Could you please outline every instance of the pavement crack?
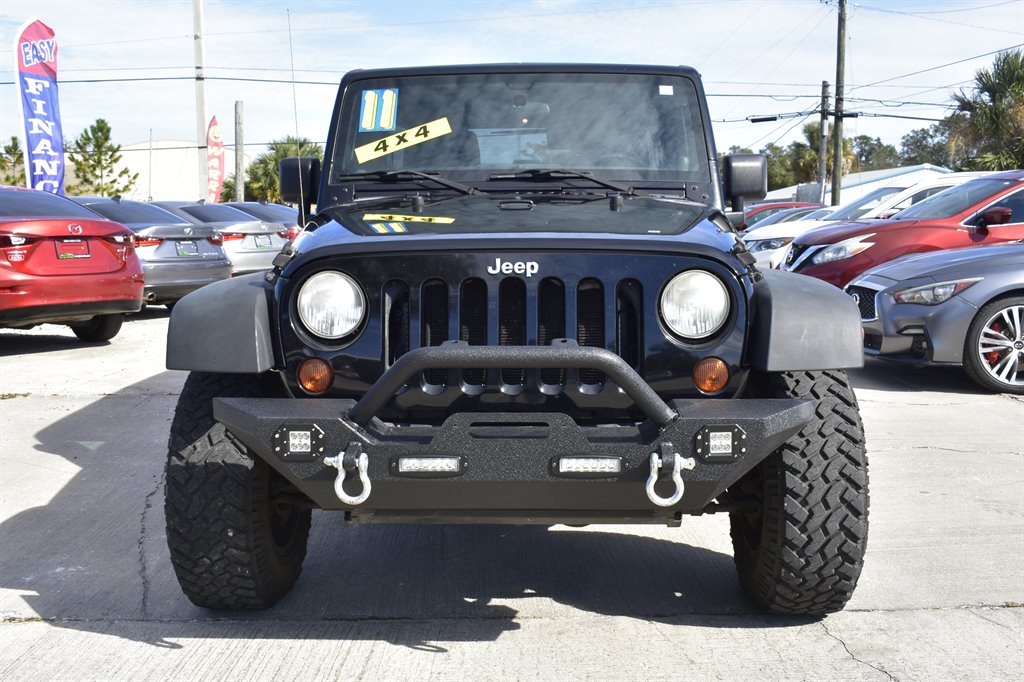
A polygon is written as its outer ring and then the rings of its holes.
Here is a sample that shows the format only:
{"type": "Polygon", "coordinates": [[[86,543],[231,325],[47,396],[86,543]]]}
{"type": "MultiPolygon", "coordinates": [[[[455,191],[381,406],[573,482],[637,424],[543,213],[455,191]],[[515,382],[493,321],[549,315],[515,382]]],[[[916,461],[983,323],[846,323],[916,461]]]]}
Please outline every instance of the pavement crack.
{"type": "Polygon", "coordinates": [[[967,612],[985,621],[1004,629],[1006,629],[1016,634],[1018,632],[1018,628],[1012,627],[1005,624],[992,619],[986,617],[980,613],[971,609],[967,612]]]}
{"type": "Polygon", "coordinates": [[[137,544],[139,568],[139,575],[142,586],[142,598],[141,611],[143,620],[148,619],[148,612],[150,584],[146,568],[147,562],[145,543],[147,535],[147,516],[153,505],[153,499],[160,491],[164,484],[165,471],[162,471],[155,488],[146,495],[143,509],[140,516],[140,532],[137,544]]]}
{"type": "Polygon", "coordinates": [[[851,659],[857,662],[885,675],[890,681],[899,682],[895,677],[883,668],[879,667],[861,659],[854,655],[845,641],[830,631],[824,619],[820,623],[825,634],[839,643],[840,643],[851,659]]]}

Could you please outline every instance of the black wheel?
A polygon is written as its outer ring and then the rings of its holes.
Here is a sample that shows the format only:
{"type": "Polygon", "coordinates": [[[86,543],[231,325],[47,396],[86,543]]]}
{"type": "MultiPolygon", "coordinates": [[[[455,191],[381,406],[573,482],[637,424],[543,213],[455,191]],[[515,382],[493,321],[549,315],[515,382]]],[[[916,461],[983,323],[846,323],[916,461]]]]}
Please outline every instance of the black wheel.
{"type": "Polygon", "coordinates": [[[280,385],[272,375],[227,375],[192,372],[186,380],[171,427],[165,491],[165,511],[168,542],[172,563],[183,592],[195,605],[215,609],[259,609],[271,606],[291,590],[299,575],[306,552],[311,519],[310,507],[293,504],[297,491],[263,461],[255,457],[221,425],[213,420],[211,399],[218,396],[269,397],[282,395],[280,385]]]}
{"type": "Polygon", "coordinates": [[[841,610],[852,595],[862,568],[868,529],[868,479],[864,435],[856,398],[843,371],[767,373],[753,377],[751,391],[757,397],[786,398],[809,398],[816,401],[815,418],[799,432],[730,489],[730,495],[757,503],[730,515],[735,561],[743,589],[762,607],[776,613],[819,615],[841,610]]]}
{"type": "Polygon", "coordinates": [[[964,351],[964,368],[969,377],[982,386],[993,391],[1020,394],[1024,394],[1024,297],[1017,296],[996,300],[982,307],[973,320],[968,330],[964,351]]]}
{"type": "Polygon", "coordinates": [[[122,326],[124,316],[120,314],[97,315],[89,321],[70,325],[71,329],[80,340],[88,342],[99,342],[106,341],[116,336],[122,326]]]}

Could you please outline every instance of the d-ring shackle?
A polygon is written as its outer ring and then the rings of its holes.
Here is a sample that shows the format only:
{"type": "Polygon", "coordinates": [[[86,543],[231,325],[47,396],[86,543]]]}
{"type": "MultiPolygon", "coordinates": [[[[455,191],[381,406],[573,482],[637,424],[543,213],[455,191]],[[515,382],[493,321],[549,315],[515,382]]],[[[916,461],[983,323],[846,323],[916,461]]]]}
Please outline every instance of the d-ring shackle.
{"type": "Polygon", "coordinates": [[[646,484],[646,492],[649,499],[652,503],[661,507],[669,507],[678,503],[683,497],[685,485],[681,475],[681,469],[693,470],[697,462],[692,458],[684,458],[678,453],[666,454],[666,459],[671,456],[671,478],[676,488],[674,494],[667,498],[660,496],[655,490],[655,486],[660,475],[663,464],[666,464],[657,453],[652,453],[650,457],[650,472],[646,484]]]}
{"type": "Polygon", "coordinates": [[[358,445],[354,448],[350,446],[349,449],[333,457],[323,459],[325,464],[336,468],[338,472],[334,482],[334,492],[341,502],[351,506],[358,506],[367,500],[371,492],[371,482],[368,476],[368,455],[359,451],[358,445]],[[349,472],[357,471],[362,487],[362,492],[357,496],[349,495],[344,488],[344,483],[349,472]]]}

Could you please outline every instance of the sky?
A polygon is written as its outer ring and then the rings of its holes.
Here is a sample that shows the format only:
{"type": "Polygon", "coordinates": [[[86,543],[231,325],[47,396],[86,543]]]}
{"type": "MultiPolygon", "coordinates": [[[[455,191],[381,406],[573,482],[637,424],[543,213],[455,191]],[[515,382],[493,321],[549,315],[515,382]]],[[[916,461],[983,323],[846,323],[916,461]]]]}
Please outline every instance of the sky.
{"type": "MultiPolygon", "coordinates": [[[[234,102],[243,101],[245,152],[258,155],[262,143],[293,134],[324,142],[339,80],[346,71],[359,68],[448,64],[547,61],[690,65],[703,75],[719,152],[737,146],[758,150],[769,143],[784,145],[801,138],[802,124],[817,119],[822,81],[836,81],[837,0],[439,0],[435,1],[383,0],[360,2],[203,0],[207,117],[217,116],[227,145],[234,144],[234,102]],[[783,115],[777,122],[750,123],[747,116],[783,115]]],[[[0,141],[23,135],[17,101],[14,43],[19,26],[36,17],[56,31],[60,106],[66,145],[99,117],[110,123],[115,144],[129,145],[153,139],[196,142],[193,0],[0,0],[0,141]]],[[[844,135],[876,137],[899,148],[901,137],[948,115],[952,92],[972,86],[977,69],[990,67],[996,51],[1024,44],[1024,0],[869,0],[848,3],[846,50],[846,110],[863,114],[844,121],[844,135]]]]}

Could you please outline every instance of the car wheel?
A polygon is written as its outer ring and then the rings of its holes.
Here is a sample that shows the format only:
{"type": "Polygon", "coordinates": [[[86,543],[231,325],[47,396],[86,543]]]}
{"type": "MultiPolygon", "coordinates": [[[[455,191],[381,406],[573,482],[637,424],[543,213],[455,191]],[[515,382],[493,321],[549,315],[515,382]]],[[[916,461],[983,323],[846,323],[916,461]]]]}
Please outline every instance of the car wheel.
{"type": "Polygon", "coordinates": [[[1024,297],[1016,296],[996,300],[982,307],[973,320],[968,330],[964,352],[964,368],[969,377],[980,385],[993,391],[1017,394],[1024,394],[1024,297]]]}
{"type": "Polygon", "coordinates": [[[292,589],[298,578],[306,552],[311,520],[311,506],[294,503],[301,494],[263,461],[259,459],[213,418],[212,399],[219,396],[254,397],[279,397],[284,395],[274,375],[229,375],[192,372],[185,383],[172,422],[166,473],[165,506],[167,540],[175,573],[185,595],[197,606],[215,609],[259,609],[271,606],[292,589]]]}
{"type": "Polygon", "coordinates": [[[729,515],[734,555],[741,585],[759,606],[773,612],[804,615],[820,615],[841,610],[852,595],[862,569],[868,530],[868,477],[864,435],[857,402],[844,371],[764,373],[752,377],[751,397],[815,400],[815,417],[794,436],[728,490],[730,496],[740,507],[729,515]]]}
{"type": "Polygon", "coordinates": [[[99,315],[84,323],[78,323],[70,325],[71,329],[80,340],[87,342],[98,342],[107,341],[116,336],[122,326],[124,316],[120,314],[110,314],[106,315],[99,315]]]}

